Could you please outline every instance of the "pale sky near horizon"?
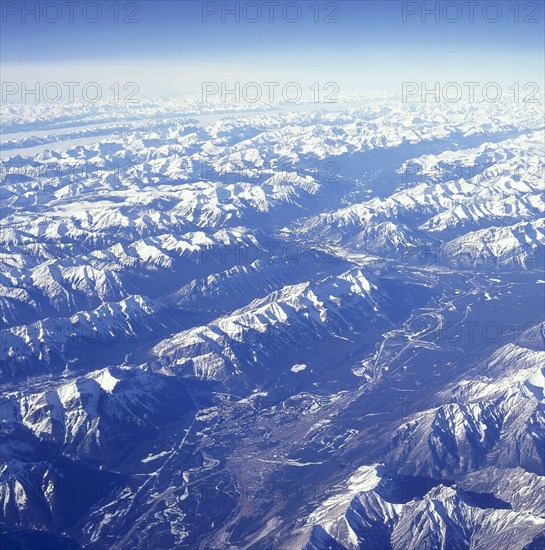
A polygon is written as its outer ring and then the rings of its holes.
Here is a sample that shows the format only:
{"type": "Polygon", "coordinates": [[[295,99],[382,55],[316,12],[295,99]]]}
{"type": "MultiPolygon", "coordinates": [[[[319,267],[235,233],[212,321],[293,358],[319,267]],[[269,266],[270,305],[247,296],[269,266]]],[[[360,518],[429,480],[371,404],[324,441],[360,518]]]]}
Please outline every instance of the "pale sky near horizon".
{"type": "Polygon", "coordinates": [[[294,2],[110,2],[79,2],[69,10],[65,2],[2,2],[1,45],[1,80],[19,82],[99,82],[106,88],[114,82],[137,82],[142,96],[200,94],[203,82],[280,82],[298,81],[304,89],[318,83],[337,82],[341,91],[400,90],[402,82],[501,82],[505,85],[535,81],[542,87],[544,76],[544,2],[403,2],[398,0],[318,2],[310,1],[294,2]]]}

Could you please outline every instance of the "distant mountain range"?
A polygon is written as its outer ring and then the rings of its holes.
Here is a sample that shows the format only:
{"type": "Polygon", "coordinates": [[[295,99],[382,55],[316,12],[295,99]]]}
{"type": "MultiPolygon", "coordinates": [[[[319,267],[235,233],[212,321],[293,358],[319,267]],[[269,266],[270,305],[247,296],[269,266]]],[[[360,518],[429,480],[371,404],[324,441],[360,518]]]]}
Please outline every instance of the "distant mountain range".
{"type": "Polygon", "coordinates": [[[545,255],[543,122],[522,103],[434,104],[372,99],[363,106],[346,103],[329,110],[204,105],[195,101],[150,101],[129,111],[117,106],[6,105],[4,131],[9,133],[2,160],[0,306],[3,329],[0,344],[2,382],[0,467],[1,539],[3,547],[106,550],[123,548],[372,549],[545,549],[545,255]]]}

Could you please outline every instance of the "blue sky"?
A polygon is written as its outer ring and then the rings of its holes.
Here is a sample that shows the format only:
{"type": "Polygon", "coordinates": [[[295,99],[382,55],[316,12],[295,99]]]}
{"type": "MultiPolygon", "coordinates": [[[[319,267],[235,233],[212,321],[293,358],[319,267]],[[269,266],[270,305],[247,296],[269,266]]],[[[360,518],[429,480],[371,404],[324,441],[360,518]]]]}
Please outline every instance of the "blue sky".
{"type": "MultiPolygon", "coordinates": [[[[439,80],[443,82],[469,80],[526,81],[543,79],[544,23],[544,2],[519,2],[518,24],[512,0],[492,3],[502,8],[498,22],[491,22],[499,13],[491,8],[484,14],[483,7],[491,2],[481,2],[475,7],[473,23],[464,2],[402,2],[397,0],[318,2],[313,0],[296,2],[283,17],[286,1],[276,1],[274,22],[268,22],[269,4],[259,1],[263,16],[253,24],[242,17],[254,18],[256,2],[147,1],[130,3],[107,1],[99,2],[103,13],[95,23],[96,9],[82,0],[71,15],[61,0],[61,12],[52,7],[36,16],[30,13],[23,19],[25,7],[32,8],[36,2],[3,2],[1,44],[2,79],[52,78],[69,80],[121,78],[134,80],[151,93],[196,93],[203,80],[271,80],[337,81],[350,88],[375,89],[396,89],[402,81],[439,80]],[[432,9],[440,4],[440,20],[437,24],[431,12],[422,23],[422,6],[432,9]],[[222,14],[224,9],[236,9],[238,3],[241,19],[237,24],[233,14],[222,14]],[[120,21],[116,22],[112,5],[117,6],[120,21]],[[322,22],[328,15],[338,23],[322,22]],[[528,6],[534,4],[539,9],[535,14],[528,6]],[[300,20],[290,23],[286,18],[296,19],[300,13],[300,20]],[[203,9],[210,14],[203,22],[203,9]],[[133,23],[123,22],[124,17],[132,19],[133,23]],[[404,8],[407,13],[405,23],[402,18],[404,8]],[[453,22],[460,12],[461,20],[453,22]]],[[[42,10],[48,2],[39,2],[42,10]]]]}

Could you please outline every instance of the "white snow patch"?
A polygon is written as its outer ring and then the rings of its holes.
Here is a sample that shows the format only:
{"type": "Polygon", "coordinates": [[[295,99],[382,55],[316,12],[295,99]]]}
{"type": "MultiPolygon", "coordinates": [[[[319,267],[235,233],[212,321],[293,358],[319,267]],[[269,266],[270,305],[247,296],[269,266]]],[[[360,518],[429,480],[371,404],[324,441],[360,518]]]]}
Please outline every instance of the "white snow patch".
{"type": "Polygon", "coordinates": [[[295,364],[297,365],[293,365],[290,370],[295,373],[302,371],[304,371],[307,367],[307,365],[305,364],[295,364]]]}
{"type": "Polygon", "coordinates": [[[112,376],[108,369],[104,369],[99,375],[94,378],[98,382],[102,389],[109,393],[111,393],[119,381],[120,380],[112,376]]]}
{"type": "Polygon", "coordinates": [[[151,462],[161,457],[169,454],[169,451],[163,451],[159,453],[154,455],[147,455],[149,456],[141,460],[142,463],[146,463],[151,462]]]}

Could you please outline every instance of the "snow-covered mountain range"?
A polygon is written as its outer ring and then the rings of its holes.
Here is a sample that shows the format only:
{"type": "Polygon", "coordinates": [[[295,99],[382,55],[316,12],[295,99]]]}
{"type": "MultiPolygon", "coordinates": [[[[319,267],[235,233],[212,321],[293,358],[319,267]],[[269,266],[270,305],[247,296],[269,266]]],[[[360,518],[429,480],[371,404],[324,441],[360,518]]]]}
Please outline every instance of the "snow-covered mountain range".
{"type": "Polygon", "coordinates": [[[5,105],[1,169],[0,365],[2,375],[0,473],[1,532],[6,548],[84,548],[95,550],[126,548],[371,549],[545,549],[545,333],[543,300],[545,255],[543,118],[525,103],[408,103],[377,97],[320,110],[306,106],[207,105],[193,100],[152,100],[135,105],[5,105]]]}

